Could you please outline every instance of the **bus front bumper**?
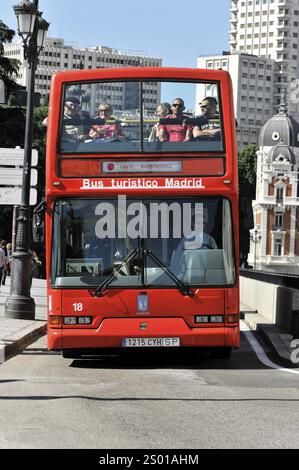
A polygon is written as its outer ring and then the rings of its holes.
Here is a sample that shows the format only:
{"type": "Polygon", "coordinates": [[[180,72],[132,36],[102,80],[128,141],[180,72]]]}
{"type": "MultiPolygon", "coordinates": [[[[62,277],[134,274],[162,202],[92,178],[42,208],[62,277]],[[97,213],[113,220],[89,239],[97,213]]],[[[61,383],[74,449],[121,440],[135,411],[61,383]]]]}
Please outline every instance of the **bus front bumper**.
{"type": "MultiPolygon", "coordinates": [[[[104,319],[98,328],[48,328],[48,347],[50,350],[69,349],[82,349],[123,348],[126,344],[126,340],[130,338],[141,338],[145,339],[154,338],[176,338],[180,340],[172,343],[181,347],[239,347],[240,343],[240,332],[238,324],[229,325],[206,326],[190,327],[182,318],[144,318],[124,319],[116,318],[104,319]]],[[[159,342],[152,341],[147,345],[160,346],[159,342]]],[[[135,346],[140,346],[146,342],[138,341],[135,346]]]]}

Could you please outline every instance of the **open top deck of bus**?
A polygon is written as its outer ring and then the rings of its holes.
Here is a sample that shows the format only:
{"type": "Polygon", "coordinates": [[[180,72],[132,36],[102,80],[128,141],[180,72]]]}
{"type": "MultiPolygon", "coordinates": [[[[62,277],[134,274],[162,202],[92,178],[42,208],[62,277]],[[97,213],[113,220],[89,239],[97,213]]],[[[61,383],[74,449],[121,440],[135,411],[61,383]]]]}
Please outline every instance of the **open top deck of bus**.
{"type": "Polygon", "coordinates": [[[198,176],[221,177],[232,182],[236,182],[236,151],[231,82],[228,72],[193,69],[161,68],[144,68],[86,70],[70,72],[59,72],[53,76],[48,128],[47,170],[53,180],[58,177],[69,179],[84,176],[88,177],[133,176],[198,176]],[[157,116],[156,109],[159,104],[171,103],[176,99],[181,99],[185,102],[180,114],[176,116],[169,113],[163,116],[157,116]],[[216,104],[214,115],[206,117],[200,105],[205,98],[213,100],[216,104]],[[164,129],[165,140],[161,141],[153,132],[155,126],[164,129]],[[176,129],[187,129],[189,139],[181,140],[176,129]],[[111,112],[107,114],[99,114],[99,109],[110,106],[111,112]],[[67,114],[67,104],[76,108],[73,113],[67,114]],[[195,129],[202,134],[198,137],[194,137],[195,129]]]}

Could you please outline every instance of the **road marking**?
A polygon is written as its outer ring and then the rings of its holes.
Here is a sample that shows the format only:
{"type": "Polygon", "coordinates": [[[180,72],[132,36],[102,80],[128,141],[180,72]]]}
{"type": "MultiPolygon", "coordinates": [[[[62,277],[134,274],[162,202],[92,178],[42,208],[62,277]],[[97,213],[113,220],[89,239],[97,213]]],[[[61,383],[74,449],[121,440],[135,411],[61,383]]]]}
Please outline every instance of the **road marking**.
{"type": "Polygon", "coordinates": [[[244,323],[246,322],[241,321],[241,330],[244,335],[254,351],[259,360],[265,365],[270,368],[275,369],[279,371],[295,374],[299,374],[299,371],[297,370],[286,368],[281,367],[276,364],[269,359],[259,342],[257,341],[249,327],[244,323]]]}

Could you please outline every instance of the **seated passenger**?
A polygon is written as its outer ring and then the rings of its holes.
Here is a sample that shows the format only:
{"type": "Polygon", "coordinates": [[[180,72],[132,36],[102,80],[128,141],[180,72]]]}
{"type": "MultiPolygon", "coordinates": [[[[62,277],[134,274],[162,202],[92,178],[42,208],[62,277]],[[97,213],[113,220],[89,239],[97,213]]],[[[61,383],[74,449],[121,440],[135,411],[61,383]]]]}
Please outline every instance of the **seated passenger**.
{"type": "Polygon", "coordinates": [[[199,124],[193,128],[193,138],[200,140],[220,140],[221,132],[220,119],[217,113],[217,102],[216,98],[212,97],[206,97],[200,104],[202,112],[201,116],[196,116],[199,120],[199,124]]]}
{"type": "MultiPolygon", "coordinates": [[[[171,106],[169,103],[165,102],[157,106],[156,111],[156,115],[157,115],[159,119],[166,116],[171,114],[171,106]]],[[[159,139],[159,123],[156,123],[152,128],[150,134],[148,138],[148,142],[152,142],[160,140],[159,139]]]]}
{"type": "Polygon", "coordinates": [[[89,136],[93,139],[101,139],[120,138],[124,137],[123,133],[119,123],[112,121],[116,121],[116,118],[112,115],[113,111],[112,106],[106,103],[104,103],[99,106],[99,111],[95,118],[99,118],[103,120],[106,124],[96,124],[92,125],[89,132],[89,136]]]}
{"type": "Polygon", "coordinates": [[[182,121],[182,124],[173,124],[175,125],[167,124],[159,124],[159,141],[164,142],[164,141],[173,142],[183,142],[190,141],[192,137],[192,126],[186,124],[183,120],[189,117],[183,114],[183,110],[185,109],[183,99],[177,98],[173,100],[171,107],[172,114],[165,116],[165,119],[178,119],[182,121]]]}
{"type": "Polygon", "coordinates": [[[62,138],[71,138],[79,142],[83,141],[88,138],[87,132],[86,131],[86,127],[79,122],[87,117],[82,113],[79,99],[75,96],[70,95],[66,97],[64,109],[63,122],[64,120],[63,130],[64,132],[62,138]],[[65,120],[73,120],[80,121],[70,124],[65,124],[65,120]]]}

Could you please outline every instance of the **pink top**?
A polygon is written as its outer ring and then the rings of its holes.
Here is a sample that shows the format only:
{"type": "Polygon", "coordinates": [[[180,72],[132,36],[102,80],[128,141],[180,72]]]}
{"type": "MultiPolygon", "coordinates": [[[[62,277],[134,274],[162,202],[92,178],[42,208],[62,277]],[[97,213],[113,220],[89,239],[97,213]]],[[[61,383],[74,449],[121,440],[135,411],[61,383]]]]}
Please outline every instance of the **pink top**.
{"type": "Polygon", "coordinates": [[[111,138],[122,135],[121,130],[118,124],[104,124],[102,125],[92,125],[89,133],[90,137],[95,138],[111,138]]]}
{"type": "MultiPolygon", "coordinates": [[[[180,125],[180,124],[171,125],[169,124],[161,124],[160,126],[159,124],[159,129],[163,129],[166,133],[167,141],[172,142],[181,142],[185,140],[187,131],[188,129],[192,129],[192,126],[185,124],[180,125]]],[[[178,118],[174,115],[168,115],[163,119],[173,119],[178,118]]],[[[184,117],[182,118],[186,117],[188,116],[182,116],[184,117]]]]}

